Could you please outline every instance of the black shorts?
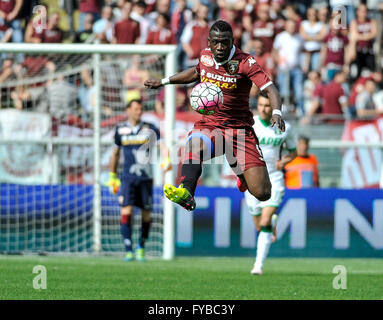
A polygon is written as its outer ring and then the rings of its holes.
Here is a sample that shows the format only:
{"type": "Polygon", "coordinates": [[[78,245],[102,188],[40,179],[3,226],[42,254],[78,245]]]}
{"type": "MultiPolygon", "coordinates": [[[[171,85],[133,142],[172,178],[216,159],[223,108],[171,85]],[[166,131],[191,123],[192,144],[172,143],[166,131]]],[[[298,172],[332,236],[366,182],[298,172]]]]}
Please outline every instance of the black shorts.
{"type": "Polygon", "coordinates": [[[119,199],[120,206],[124,207],[132,205],[138,207],[142,209],[152,211],[152,204],[153,180],[143,180],[145,181],[135,179],[131,179],[121,179],[121,185],[119,199]]]}

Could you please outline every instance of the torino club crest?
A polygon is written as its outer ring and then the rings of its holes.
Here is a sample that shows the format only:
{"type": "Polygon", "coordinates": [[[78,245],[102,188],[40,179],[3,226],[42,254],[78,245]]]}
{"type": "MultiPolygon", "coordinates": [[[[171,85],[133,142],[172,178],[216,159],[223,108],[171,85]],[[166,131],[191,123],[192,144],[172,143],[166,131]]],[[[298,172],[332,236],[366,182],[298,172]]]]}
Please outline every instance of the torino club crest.
{"type": "Polygon", "coordinates": [[[232,60],[230,61],[229,61],[227,65],[228,65],[228,72],[233,75],[233,74],[237,73],[239,66],[239,61],[237,60],[232,60]]]}

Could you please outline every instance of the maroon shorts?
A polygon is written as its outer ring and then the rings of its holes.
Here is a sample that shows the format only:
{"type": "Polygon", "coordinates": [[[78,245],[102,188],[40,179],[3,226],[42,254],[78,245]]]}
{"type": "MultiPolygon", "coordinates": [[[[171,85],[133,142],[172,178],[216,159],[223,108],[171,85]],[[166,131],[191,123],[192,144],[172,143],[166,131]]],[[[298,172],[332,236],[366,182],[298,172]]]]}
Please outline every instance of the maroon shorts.
{"type": "Polygon", "coordinates": [[[236,175],[240,175],[246,170],[253,167],[266,166],[259,144],[258,138],[256,136],[253,128],[249,126],[244,128],[231,128],[201,123],[197,122],[192,130],[188,134],[188,140],[194,138],[198,138],[204,142],[206,150],[201,157],[204,161],[225,154],[226,159],[236,175]]]}

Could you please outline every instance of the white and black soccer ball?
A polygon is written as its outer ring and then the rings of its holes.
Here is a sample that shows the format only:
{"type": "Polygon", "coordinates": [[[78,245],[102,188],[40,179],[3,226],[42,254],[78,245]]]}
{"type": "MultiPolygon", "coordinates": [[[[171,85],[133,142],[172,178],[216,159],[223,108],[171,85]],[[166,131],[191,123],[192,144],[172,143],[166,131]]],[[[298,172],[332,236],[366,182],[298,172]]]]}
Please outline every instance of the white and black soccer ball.
{"type": "Polygon", "coordinates": [[[193,89],[190,95],[190,99],[191,107],[197,112],[204,115],[213,115],[221,104],[223,104],[223,94],[221,89],[217,86],[209,82],[203,82],[196,85],[193,89]]]}

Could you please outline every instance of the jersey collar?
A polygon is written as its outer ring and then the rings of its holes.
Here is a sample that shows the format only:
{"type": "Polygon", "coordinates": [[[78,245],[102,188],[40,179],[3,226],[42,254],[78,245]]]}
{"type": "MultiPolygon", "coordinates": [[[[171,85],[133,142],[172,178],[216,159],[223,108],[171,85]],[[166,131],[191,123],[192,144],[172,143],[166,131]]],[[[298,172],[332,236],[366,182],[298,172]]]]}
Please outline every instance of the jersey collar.
{"type": "Polygon", "coordinates": [[[236,48],[234,44],[232,48],[228,59],[222,62],[217,62],[214,57],[213,55],[213,59],[215,64],[216,69],[217,69],[221,66],[225,64],[233,58],[231,57],[233,57],[236,50],[236,48]]]}
{"type": "Polygon", "coordinates": [[[262,117],[258,116],[259,121],[261,122],[263,126],[268,127],[270,126],[270,121],[267,121],[260,118],[262,117]]]}

